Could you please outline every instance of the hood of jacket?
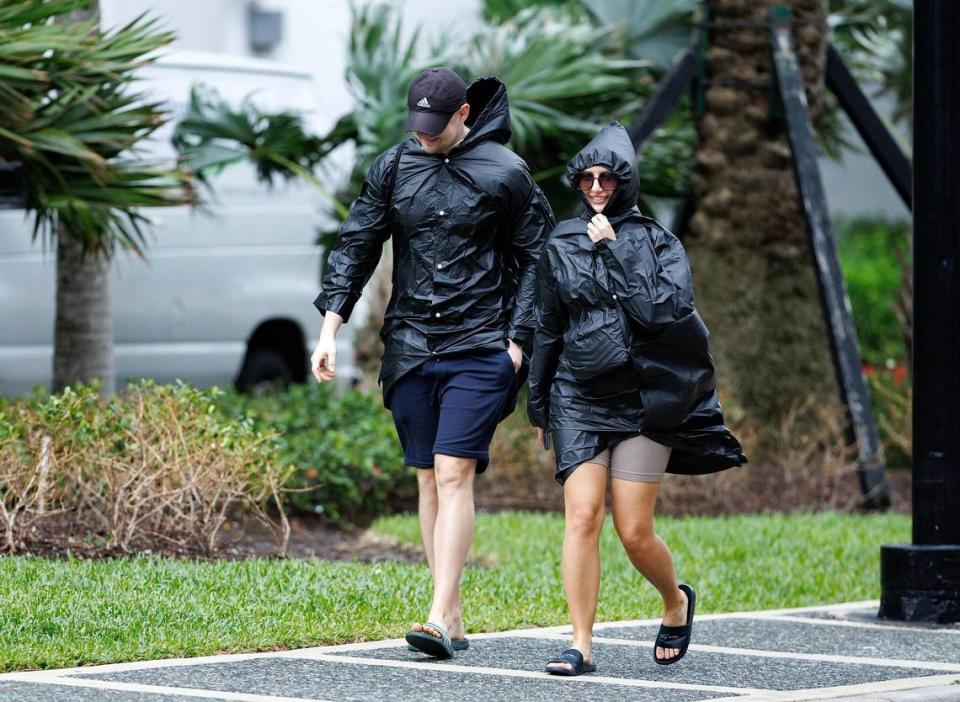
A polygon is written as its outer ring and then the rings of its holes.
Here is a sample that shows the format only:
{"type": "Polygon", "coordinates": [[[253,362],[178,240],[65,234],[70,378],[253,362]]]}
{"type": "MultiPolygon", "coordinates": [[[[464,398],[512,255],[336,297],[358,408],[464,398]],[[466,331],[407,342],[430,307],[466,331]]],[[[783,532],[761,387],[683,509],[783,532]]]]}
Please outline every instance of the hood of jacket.
{"type": "Polygon", "coordinates": [[[482,77],[473,82],[467,89],[467,101],[470,106],[470,114],[465,125],[471,130],[461,146],[465,146],[485,140],[492,140],[505,145],[511,139],[510,117],[506,87],[497,77],[482,77]]]}
{"type": "MultiPolygon", "coordinates": [[[[617,175],[620,182],[608,201],[602,213],[613,223],[625,216],[639,213],[636,203],[639,193],[639,181],[635,166],[636,152],[625,128],[618,122],[612,122],[607,125],[582,149],[569,162],[567,168],[567,177],[569,185],[576,189],[575,179],[577,174],[592,166],[605,166],[617,175]]],[[[593,216],[593,209],[584,194],[577,190],[586,208],[585,220],[593,216]]]]}

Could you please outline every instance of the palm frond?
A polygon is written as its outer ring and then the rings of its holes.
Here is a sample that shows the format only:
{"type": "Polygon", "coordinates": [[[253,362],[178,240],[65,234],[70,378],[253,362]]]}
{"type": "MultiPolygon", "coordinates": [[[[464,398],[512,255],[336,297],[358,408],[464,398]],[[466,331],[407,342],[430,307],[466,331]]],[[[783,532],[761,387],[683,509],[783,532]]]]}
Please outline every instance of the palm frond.
{"type": "Polygon", "coordinates": [[[691,19],[699,0],[581,0],[581,5],[595,20],[598,25],[612,30],[611,40],[625,55],[647,61],[661,71],[669,68],[676,54],[692,44],[693,38],[691,19]]]}
{"type": "Polygon", "coordinates": [[[167,116],[161,105],[130,89],[139,68],[150,62],[157,49],[172,42],[173,34],[157,30],[157,21],[142,16],[115,30],[100,32],[94,21],[51,22],[55,16],[85,7],[84,0],[6,0],[0,14],[0,162],[20,163],[15,193],[9,185],[0,190],[0,196],[20,195],[34,216],[34,234],[54,236],[62,230],[79,239],[89,250],[110,253],[118,246],[141,250],[145,220],[138,208],[193,203],[195,199],[190,174],[163,164],[148,164],[134,158],[138,144],[166,122],[167,116]]]}
{"type": "Polygon", "coordinates": [[[269,113],[259,110],[248,97],[237,109],[229,105],[213,90],[200,85],[192,89],[186,112],[176,127],[172,139],[184,165],[197,175],[200,181],[209,184],[211,176],[232,165],[250,161],[255,167],[259,180],[272,185],[276,177],[286,180],[297,178],[304,180],[318,189],[342,217],[347,210],[313,174],[320,161],[340,143],[329,136],[322,139],[305,132],[301,115],[288,111],[269,113]]]}

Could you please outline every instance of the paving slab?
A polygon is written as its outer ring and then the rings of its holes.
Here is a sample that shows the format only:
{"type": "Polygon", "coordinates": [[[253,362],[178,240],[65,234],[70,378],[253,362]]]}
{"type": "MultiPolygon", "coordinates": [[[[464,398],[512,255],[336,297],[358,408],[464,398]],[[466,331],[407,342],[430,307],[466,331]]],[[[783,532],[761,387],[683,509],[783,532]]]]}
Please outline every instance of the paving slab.
{"type": "MultiPolygon", "coordinates": [[[[934,630],[914,630],[873,627],[842,627],[819,624],[808,619],[798,622],[764,619],[728,618],[696,622],[694,630],[694,643],[743,649],[936,662],[960,664],[960,636],[939,634],[934,630]]],[[[658,625],[634,627],[601,627],[594,634],[605,638],[644,641],[654,641],[658,625]]]]}
{"type": "MultiPolygon", "coordinates": [[[[593,657],[601,676],[626,679],[641,679],[653,682],[775,690],[792,690],[860,684],[899,679],[941,675],[944,671],[905,667],[888,667],[850,663],[827,662],[802,658],[772,658],[750,655],[719,653],[691,650],[681,664],[666,666],[657,665],[652,658],[652,647],[594,642],[593,657]]],[[[561,652],[568,644],[559,638],[541,639],[524,636],[509,638],[483,639],[473,643],[468,651],[458,654],[449,664],[537,672],[542,671],[546,660],[561,652]]],[[[363,657],[399,661],[418,661],[434,660],[422,654],[410,652],[404,647],[391,646],[362,652],[363,657]]]]}
{"type": "Polygon", "coordinates": [[[342,702],[385,700],[396,702],[420,702],[426,700],[456,700],[466,702],[487,702],[500,699],[508,700],[573,702],[601,694],[611,699],[646,700],[653,702],[683,702],[729,696],[723,693],[710,693],[610,684],[598,685],[582,679],[545,677],[534,679],[484,674],[394,667],[278,657],[234,663],[177,666],[99,675],[85,675],[77,677],[118,682],[305,698],[332,699],[342,702]]]}
{"type": "Polygon", "coordinates": [[[830,698],[829,702],[960,702],[960,685],[937,686],[891,693],[873,693],[869,695],[846,696],[830,698]]]}

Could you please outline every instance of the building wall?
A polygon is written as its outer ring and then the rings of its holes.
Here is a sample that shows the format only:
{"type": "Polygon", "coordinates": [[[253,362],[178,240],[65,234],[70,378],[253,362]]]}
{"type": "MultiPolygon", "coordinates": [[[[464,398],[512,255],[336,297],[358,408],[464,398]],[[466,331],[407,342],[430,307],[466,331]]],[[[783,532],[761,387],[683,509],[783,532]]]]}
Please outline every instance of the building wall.
{"type": "MultiPolygon", "coordinates": [[[[174,46],[179,49],[220,52],[244,56],[258,56],[305,69],[313,73],[323,99],[317,124],[329,126],[352,108],[352,101],[344,77],[351,4],[343,0],[100,0],[103,26],[108,27],[127,22],[144,12],[162,19],[164,27],[175,31],[178,38],[174,46]],[[248,15],[250,6],[254,4],[266,10],[283,11],[283,38],[277,47],[267,53],[255,54],[251,49],[248,36],[248,15]]],[[[455,28],[477,20],[480,0],[449,0],[439,3],[428,0],[406,0],[400,4],[404,29],[408,37],[417,25],[425,28],[421,39],[430,42],[436,38],[451,35],[455,28]]]]}
{"type": "MultiPolygon", "coordinates": [[[[859,151],[848,150],[844,153],[841,161],[837,162],[824,158],[820,161],[823,180],[831,215],[835,217],[874,216],[897,220],[910,219],[910,213],[848,119],[843,115],[842,120],[847,140],[858,147],[859,151]]],[[[893,102],[889,99],[873,100],[874,107],[881,115],[888,116],[893,112],[893,102]]],[[[905,130],[896,135],[908,139],[909,135],[905,130]]]]}

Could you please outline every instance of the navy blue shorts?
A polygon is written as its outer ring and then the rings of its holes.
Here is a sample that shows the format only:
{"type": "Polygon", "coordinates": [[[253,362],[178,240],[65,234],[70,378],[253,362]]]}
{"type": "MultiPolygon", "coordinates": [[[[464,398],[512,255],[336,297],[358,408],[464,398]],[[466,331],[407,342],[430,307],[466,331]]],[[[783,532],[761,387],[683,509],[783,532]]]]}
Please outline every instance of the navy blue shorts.
{"type": "Polygon", "coordinates": [[[390,407],[404,454],[405,464],[419,468],[433,468],[435,454],[477,459],[476,473],[483,473],[489,461],[489,445],[508,398],[515,376],[513,363],[507,350],[430,359],[400,378],[391,390],[390,407]]]}

